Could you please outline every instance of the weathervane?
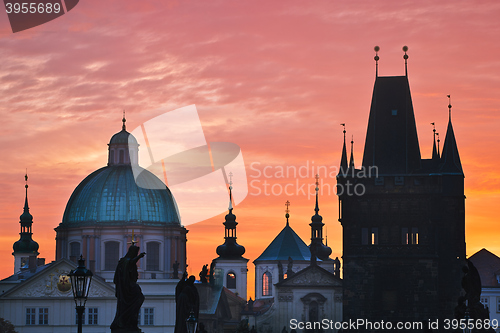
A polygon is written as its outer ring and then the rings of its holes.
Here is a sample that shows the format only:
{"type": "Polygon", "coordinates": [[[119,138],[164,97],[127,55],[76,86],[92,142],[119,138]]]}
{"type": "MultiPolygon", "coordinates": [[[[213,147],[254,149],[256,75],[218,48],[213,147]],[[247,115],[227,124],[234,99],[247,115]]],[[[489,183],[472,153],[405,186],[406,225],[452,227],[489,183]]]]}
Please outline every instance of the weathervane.
{"type": "Polygon", "coordinates": [[[408,46],[404,45],[402,49],[405,53],[403,57],[405,61],[405,76],[408,76],[407,71],[407,61],[408,57],[407,53],[408,49],[408,46]]]}

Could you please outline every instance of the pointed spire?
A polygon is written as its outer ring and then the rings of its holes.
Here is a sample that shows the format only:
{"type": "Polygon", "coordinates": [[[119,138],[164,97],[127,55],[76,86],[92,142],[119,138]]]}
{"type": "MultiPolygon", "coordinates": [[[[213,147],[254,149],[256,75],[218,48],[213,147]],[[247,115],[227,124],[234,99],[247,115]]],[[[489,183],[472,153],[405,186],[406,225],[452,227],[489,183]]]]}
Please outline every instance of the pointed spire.
{"type": "Polygon", "coordinates": [[[441,160],[443,163],[441,170],[444,173],[456,173],[463,174],[463,170],[462,168],[458,150],[456,141],[451,120],[451,100],[450,95],[447,95],[449,99],[449,103],[448,107],[449,111],[449,121],[442,153],[441,160]]]}
{"type": "Polygon", "coordinates": [[[316,174],[315,178],[316,180],[316,189],[315,187],[316,195],[316,202],[315,209],[316,215],[318,215],[319,209],[318,200],[319,184],[319,174],[316,174]]]}
{"type": "Polygon", "coordinates": [[[230,193],[229,200],[229,205],[228,209],[230,213],[231,213],[233,209],[232,202],[232,183],[233,185],[232,179],[233,175],[231,171],[229,174],[230,181],[229,182],[229,195],[230,193]]]}
{"type": "Polygon", "coordinates": [[[376,60],[376,77],[378,77],[378,61],[379,59],[378,52],[380,49],[380,47],[375,45],[374,50],[376,53],[375,57],[374,58],[375,62],[376,60]]]}
{"type": "Polygon", "coordinates": [[[351,146],[351,152],[349,166],[349,170],[350,172],[354,172],[355,167],[354,162],[353,150],[353,146],[354,140],[353,142],[353,137],[352,135],[351,146]]]}
{"type": "Polygon", "coordinates": [[[290,202],[287,200],[285,204],[286,208],[285,212],[287,213],[285,215],[286,219],[286,226],[289,226],[289,215],[290,209],[289,211],[290,202]]]}
{"type": "Polygon", "coordinates": [[[126,128],[126,123],[125,125],[126,121],[125,114],[125,110],[123,110],[122,126],[122,130],[124,130],[125,132],[126,128]]]}
{"type": "Polygon", "coordinates": [[[347,155],[346,148],[346,136],[345,123],[342,123],[341,126],[343,126],[343,134],[344,138],[342,152],[340,166],[339,174],[344,175],[347,173],[348,167],[347,155]]]}
{"type": "Polygon", "coordinates": [[[432,160],[436,160],[435,161],[439,160],[439,156],[436,145],[436,133],[435,124],[433,121],[431,124],[433,127],[433,147],[432,156],[432,160]]]}
{"type": "Polygon", "coordinates": [[[440,154],[440,140],[439,133],[436,133],[437,139],[437,153],[439,159],[441,155],[440,154]]]}
{"type": "Polygon", "coordinates": [[[27,181],[28,181],[27,169],[26,168],[25,180],[26,184],[25,185],[25,200],[24,211],[25,213],[29,212],[28,199],[28,185],[27,181]]]}
{"type": "Polygon", "coordinates": [[[225,241],[223,245],[218,246],[216,251],[220,258],[225,259],[230,259],[241,258],[245,252],[245,248],[237,243],[236,227],[238,223],[236,221],[236,217],[233,213],[232,196],[232,179],[233,175],[231,171],[228,175],[230,180],[229,181],[229,211],[225,218],[225,222],[223,223],[225,227],[225,241]]]}
{"type": "Polygon", "coordinates": [[[408,46],[404,45],[402,49],[405,53],[403,57],[405,61],[405,76],[408,76],[407,67],[407,61],[408,57],[407,53],[408,49],[408,46]]]}

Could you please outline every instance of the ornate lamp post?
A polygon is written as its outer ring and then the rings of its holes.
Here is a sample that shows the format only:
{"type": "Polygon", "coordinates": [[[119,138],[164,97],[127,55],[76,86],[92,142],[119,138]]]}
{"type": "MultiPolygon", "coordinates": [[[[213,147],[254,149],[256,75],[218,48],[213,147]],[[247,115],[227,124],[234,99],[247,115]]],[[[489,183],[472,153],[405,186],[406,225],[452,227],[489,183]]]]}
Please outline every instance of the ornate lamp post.
{"type": "Polygon", "coordinates": [[[71,279],[72,290],[76,306],[76,310],[78,315],[78,333],[82,333],[82,326],[83,314],[85,309],[85,305],[90,287],[90,284],[92,279],[93,273],[89,270],[85,268],[85,261],[81,255],[78,261],[78,266],[75,270],[71,271],[68,275],[71,279]]]}
{"type": "Polygon", "coordinates": [[[191,311],[189,316],[186,320],[186,324],[187,330],[188,333],[195,333],[196,331],[197,326],[198,322],[193,311],[191,311]]]}

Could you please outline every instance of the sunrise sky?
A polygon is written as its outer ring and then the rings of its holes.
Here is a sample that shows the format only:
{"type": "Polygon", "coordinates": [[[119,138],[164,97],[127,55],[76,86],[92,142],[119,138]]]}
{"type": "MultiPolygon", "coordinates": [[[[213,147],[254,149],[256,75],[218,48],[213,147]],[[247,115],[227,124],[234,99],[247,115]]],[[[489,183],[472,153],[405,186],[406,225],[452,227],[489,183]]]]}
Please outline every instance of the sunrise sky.
{"type": "MultiPolygon", "coordinates": [[[[132,129],[165,111],[195,104],[208,142],[232,142],[240,146],[250,182],[267,166],[335,166],[339,164],[342,144],[342,123],[346,123],[348,136],[354,135],[355,163],[360,165],[375,74],[374,45],[380,45],[379,76],[404,75],[403,45],[409,45],[408,71],[422,157],[430,158],[432,145],[432,121],[444,142],[448,114],[446,94],[452,95],[454,129],[465,175],[467,256],[483,248],[500,255],[500,176],[500,115],[499,111],[500,89],[500,3],[496,1],[337,1],[329,0],[295,1],[242,0],[214,1],[82,0],[71,12],[36,28],[13,34],[6,15],[0,13],[0,228],[0,279],[13,274],[12,244],[19,238],[19,219],[24,203],[24,172],[28,167],[30,212],[34,215],[33,237],[40,245],[40,256],[50,262],[55,256],[55,228],[61,221],[65,206],[74,188],[89,174],[107,163],[107,144],[112,135],[120,130],[122,110],[127,111],[127,127],[132,129]]],[[[234,209],[238,223],[238,242],[246,247],[245,257],[249,259],[249,283],[253,282],[253,261],[285,226],[284,202],[291,200],[290,225],[309,244],[309,222],[313,212],[313,198],[299,193],[289,196],[259,195],[258,186],[249,188],[249,195],[234,209]]],[[[191,273],[198,274],[202,266],[216,257],[216,246],[223,243],[223,213],[211,219],[188,226],[188,261],[191,273]]],[[[322,193],[320,205],[334,257],[342,255],[341,228],[337,218],[337,197],[332,193],[322,193]]],[[[313,178],[271,178],[269,184],[312,184],[313,178]]],[[[322,181],[335,185],[334,177],[327,177],[322,181]]],[[[248,289],[253,296],[253,284],[248,289]]]]}

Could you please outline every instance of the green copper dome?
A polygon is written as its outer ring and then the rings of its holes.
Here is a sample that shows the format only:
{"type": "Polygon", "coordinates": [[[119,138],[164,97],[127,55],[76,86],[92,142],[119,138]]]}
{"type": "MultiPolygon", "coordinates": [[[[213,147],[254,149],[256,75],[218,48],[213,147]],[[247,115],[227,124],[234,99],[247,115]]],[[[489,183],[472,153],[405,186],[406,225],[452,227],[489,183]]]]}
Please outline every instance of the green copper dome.
{"type": "Polygon", "coordinates": [[[88,176],[77,186],[69,200],[63,216],[62,225],[71,226],[93,225],[97,224],[116,225],[124,224],[161,225],[179,225],[180,223],[173,197],[169,189],[154,175],[145,169],[140,175],[139,183],[155,184],[157,188],[161,187],[165,189],[147,189],[138,186],[135,181],[131,165],[124,165],[113,165],[101,168],[88,176]]]}

